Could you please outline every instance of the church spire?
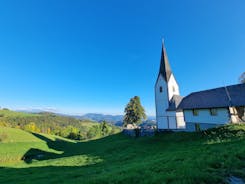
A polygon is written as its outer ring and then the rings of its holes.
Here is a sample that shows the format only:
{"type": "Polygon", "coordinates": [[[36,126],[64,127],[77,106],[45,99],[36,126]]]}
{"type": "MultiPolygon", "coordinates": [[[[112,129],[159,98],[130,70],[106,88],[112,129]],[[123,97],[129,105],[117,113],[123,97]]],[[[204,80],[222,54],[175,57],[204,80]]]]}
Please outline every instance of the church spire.
{"type": "Polygon", "coordinates": [[[164,40],[162,40],[162,48],[161,57],[160,66],[159,75],[161,74],[163,78],[164,78],[166,82],[168,82],[170,77],[172,73],[169,63],[166,50],[164,44],[164,40]]]}

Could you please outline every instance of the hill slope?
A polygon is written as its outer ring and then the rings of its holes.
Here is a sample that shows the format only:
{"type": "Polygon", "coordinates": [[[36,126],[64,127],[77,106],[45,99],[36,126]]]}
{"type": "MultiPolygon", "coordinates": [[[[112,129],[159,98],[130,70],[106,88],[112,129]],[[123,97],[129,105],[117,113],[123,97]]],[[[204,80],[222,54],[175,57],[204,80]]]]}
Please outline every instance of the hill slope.
{"type": "MultiPolygon", "coordinates": [[[[69,142],[65,140],[54,139],[52,140],[43,135],[37,134],[32,135],[40,140],[40,142],[25,145],[26,152],[23,154],[29,160],[1,163],[2,167],[0,170],[0,182],[5,183],[27,183],[31,181],[35,181],[35,183],[224,183],[231,174],[245,179],[245,126],[233,125],[198,133],[165,133],[153,137],[133,138],[127,137],[121,134],[117,134],[100,139],[84,142],[69,142]],[[42,158],[35,157],[42,154],[42,158]],[[36,146],[39,150],[34,150],[36,146]]],[[[16,142],[15,148],[10,146],[15,143],[0,143],[1,157],[2,161],[7,155],[17,154],[13,150],[19,151],[20,144],[16,142]]]]}
{"type": "MultiPolygon", "coordinates": [[[[24,156],[26,152],[32,148],[54,153],[58,153],[56,154],[63,153],[58,150],[53,149],[48,147],[46,141],[39,138],[33,134],[19,129],[10,128],[6,127],[0,127],[0,166],[4,165],[15,164],[21,162],[22,157],[24,156]]],[[[52,140],[59,139],[67,141],[69,140],[56,136],[47,135],[43,134],[39,134],[48,137],[46,138],[52,140]]]]}
{"type": "Polygon", "coordinates": [[[107,135],[115,133],[120,131],[121,129],[109,124],[106,124],[106,128],[104,132],[102,132],[102,128],[100,124],[96,122],[87,120],[80,120],[73,117],[59,115],[51,113],[46,112],[38,113],[32,114],[34,113],[17,112],[9,110],[0,110],[0,126],[4,126],[8,127],[17,128],[33,132],[50,134],[78,140],[90,139],[95,138],[102,137],[106,134],[107,135]]]}
{"type": "Polygon", "coordinates": [[[14,143],[21,142],[40,142],[41,140],[34,136],[32,134],[22,130],[13,128],[4,127],[0,127],[0,141],[3,143],[7,143],[16,142],[14,143]]]}

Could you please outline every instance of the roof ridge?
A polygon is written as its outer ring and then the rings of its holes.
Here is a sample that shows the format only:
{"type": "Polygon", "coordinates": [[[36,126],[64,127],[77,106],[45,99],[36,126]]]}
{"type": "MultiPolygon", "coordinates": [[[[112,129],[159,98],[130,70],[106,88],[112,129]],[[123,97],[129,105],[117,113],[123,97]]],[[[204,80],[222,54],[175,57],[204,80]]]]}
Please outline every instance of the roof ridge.
{"type": "Polygon", "coordinates": [[[243,84],[237,84],[226,86],[219,87],[215,88],[205,89],[207,90],[202,90],[194,92],[192,92],[188,95],[186,97],[192,94],[204,92],[208,91],[206,92],[216,90],[224,88],[224,89],[228,87],[238,86],[243,85],[245,85],[245,83],[243,84]]]}
{"type": "Polygon", "coordinates": [[[207,108],[226,107],[233,106],[244,106],[245,104],[245,84],[237,84],[233,85],[221,87],[196,92],[194,92],[185,97],[179,105],[178,108],[181,109],[205,108],[207,108]],[[227,89],[229,93],[228,97],[226,89],[227,89]],[[230,97],[230,101],[229,99],[229,95],[230,97]]]}

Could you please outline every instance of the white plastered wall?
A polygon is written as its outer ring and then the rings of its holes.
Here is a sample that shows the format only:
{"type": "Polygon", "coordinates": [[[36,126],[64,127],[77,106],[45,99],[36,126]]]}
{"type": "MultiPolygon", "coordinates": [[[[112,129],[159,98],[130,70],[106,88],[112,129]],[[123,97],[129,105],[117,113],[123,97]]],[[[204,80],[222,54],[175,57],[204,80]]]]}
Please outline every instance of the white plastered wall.
{"type": "Polygon", "coordinates": [[[166,82],[162,76],[161,74],[158,78],[157,82],[155,86],[155,97],[156,113],[156,117],[158,129],[166,129],[168,128],[167,121],[167,115],[166,110],[168,107],[169,102],[168,99],[168,91],[166,82]],[[160,92],[160,87],[162,87],[162,92],[160,92]]]}
{"type": "Polygon", "coordinates": [[[167,84],[166,82],[162,76],[160,75],[155,86],[155,97],[156,111],[156,115],[157,125],[158,129],[174,129],[185,128],[185,123],[183,115],[183,112],[169,111],[165,111],[167,110],[169,106],[169,102],[173,96],[174,95],[179,95],[179,87],[172,73],[169,80],[167,84]],[[162,92],[160,92],[160,87],[162,87],[162,92]]]}
{"type": "Polygon", "coordinates": [[[170,101],[173,96],[173,95],[177,95],[181,94],[179,92],[179,87],[177,83],[173,74],[171,74],[171,75],[168,82],[168,89],[169,99],[170,101]]]}

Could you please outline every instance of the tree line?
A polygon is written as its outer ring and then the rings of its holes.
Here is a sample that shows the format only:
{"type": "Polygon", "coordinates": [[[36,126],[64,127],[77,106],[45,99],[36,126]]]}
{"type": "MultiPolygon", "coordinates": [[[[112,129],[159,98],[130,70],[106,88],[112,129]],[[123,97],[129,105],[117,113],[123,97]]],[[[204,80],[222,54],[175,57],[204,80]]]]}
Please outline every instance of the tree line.
{"type": "Polygon", "coordinates": [[[0,126],[12,127],[13,128],[18,128],[26,131],[38,133],[42,133],[56,135],[67,138],[77,140],[82,140],[89,139],[98,138],[116,133],[120,131],[120,128],[119,128],[104,121],[100,123],[95,122],[88,120],[80,120],[72,117],[62,116],[50,113],[44,113],[36,114],[25,116],[7,116],[3,113],[3,110],[0,110],[0,126]]]}

